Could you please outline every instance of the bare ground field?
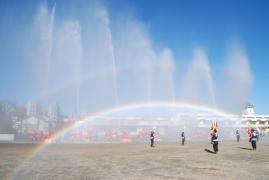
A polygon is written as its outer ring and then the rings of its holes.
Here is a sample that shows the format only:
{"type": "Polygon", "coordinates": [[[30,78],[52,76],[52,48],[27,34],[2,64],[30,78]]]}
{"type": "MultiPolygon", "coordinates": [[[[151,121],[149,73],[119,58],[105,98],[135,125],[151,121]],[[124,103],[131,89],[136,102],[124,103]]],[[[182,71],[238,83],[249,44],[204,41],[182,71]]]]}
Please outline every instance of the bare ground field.
{"type": "Polygon", "coordinates": [[[218,155],[211,153],[212,148],[210,144],[206,142],[187,143],[183,146],[175,143],[165,144],[157,143],[155,148],[150,148],[148,144],[90,144],[84,145],[68,144],[50,145],[33,158],[29,158],[40,144],[0,144],[0,179],[20,179],[24,180],[37,179],[45,180],[52,179],[151,179],[260,179],[269,179],[269,141],[258,141],[257,151],[250,150],[250,143],[245,141],[240,143],[232,142],[220,142],[218,155]]]}

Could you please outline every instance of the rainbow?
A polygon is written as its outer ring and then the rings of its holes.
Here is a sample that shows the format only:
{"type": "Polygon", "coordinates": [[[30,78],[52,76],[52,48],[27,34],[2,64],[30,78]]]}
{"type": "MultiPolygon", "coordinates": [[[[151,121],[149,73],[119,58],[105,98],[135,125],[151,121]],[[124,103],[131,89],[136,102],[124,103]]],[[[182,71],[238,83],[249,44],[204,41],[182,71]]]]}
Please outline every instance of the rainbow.
{"type": "MultiPolygon", "coordinates": [[[[221,109],[215,108],[208,106],[196,104],[188,102],[168,101],[147,101],[145,102],[132,103],[115,106],[111,108],[93,113],[81,119],[81,122],[85,123],[83,122],[88,122],[103,116],[122,111],[125,111],[138,108],[156,107],[160,107],[164,106],[168,107],[179,108],[177,109],[183,108],[196,110],[200,110],[214,114],[219,115],[226,117],[237,116],[236,114],[229,113],[221,109]]],[[[77,124],[73,124],[67,127],[59,132],[53,136],[51,140],[43,143],[34,150],[30,156],[25,158],[25,159],[15,170],[13,174],[14,174],[15,177],[23,168],[23,164],[28,161],[34,158],[50,145],[57,141],[57,139],[58,139],[79,126],[81,126],[81,123],[79,125],[77,124]]]]}

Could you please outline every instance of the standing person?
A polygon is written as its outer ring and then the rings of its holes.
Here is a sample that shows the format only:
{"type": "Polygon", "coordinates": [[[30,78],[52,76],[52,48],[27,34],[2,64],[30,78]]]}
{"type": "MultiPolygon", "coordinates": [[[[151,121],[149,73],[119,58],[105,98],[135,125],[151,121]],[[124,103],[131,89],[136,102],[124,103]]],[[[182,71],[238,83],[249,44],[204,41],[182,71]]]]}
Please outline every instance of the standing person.
{"type": "Polygon", "coordinates": [[[185,135],[183,131],[181,134],[182,144],[182,146],[184,146],[185,140],[185,135]]]}
{"type": "Polygon", "coordinates": [[[150,135],[151,147],[154,147],[154,137],[155,139],[154,135],[154,131],[151,131],[150,135]]]}
{"type": "Polygon", "coordinates": [[[259,141],[260,133],[257,129],[255,132],[256,132],[257,140],[258,141],[259,141]]]}
{"type": "Polygon", "coordinates": [[[217,129],[214,129],[211,137],[211,144],[213,145],[213,149],[216,154],[218,151],[218,138],[217,129]]]}
{"type": "Polygon", "coordinates": [[[253,128],[251,131],[251,137],[250,138],[253,150],[256,150],[256,146],[257,136],[256,130],[255,132],[253,128]]]}
{"type": "Polygon", "coordinates": [[[236,137],[238,143],[240,140],[240,136],[239,129],[237,129],[236,132],[236,137]]]}

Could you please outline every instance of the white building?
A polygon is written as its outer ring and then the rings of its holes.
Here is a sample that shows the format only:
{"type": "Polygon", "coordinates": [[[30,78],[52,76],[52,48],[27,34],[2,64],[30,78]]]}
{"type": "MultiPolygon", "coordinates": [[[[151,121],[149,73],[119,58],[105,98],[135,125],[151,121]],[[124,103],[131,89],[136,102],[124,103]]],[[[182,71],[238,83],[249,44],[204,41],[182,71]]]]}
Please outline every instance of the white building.
{"type": "Polygon", "coordinates": [[[59,121],[61,113],[60,112],[60,108],[58,104],[52,104],[54,105],[50,105],[48,109],[48,117],[50,121],[59,121]]]}
{"type": "Polygon", "coordinates": [[[41,115],[42,113],[41,107],[38,103],[32,102],[28,102],[26,105],[26,113],[28,117],[37,117],[41,115]]]}
{"type": "Polygon", "coordinates": [[[242,117],[241,121],[247,126],[254,127],[266,130],[268,131],[269,129],[269,115],[261,115],[255,114],[254,106],[252,105],[247,105],[243,111],[242,117]]]}
{"type": "Polygon", "coordinates": [[[34,131],[38,131],[39,129],[39,119],[36,117],[31,116],[33,117],[28,117],[28,118],[23,120],[22,127],[22,133],[32,132],[34,131]]]}

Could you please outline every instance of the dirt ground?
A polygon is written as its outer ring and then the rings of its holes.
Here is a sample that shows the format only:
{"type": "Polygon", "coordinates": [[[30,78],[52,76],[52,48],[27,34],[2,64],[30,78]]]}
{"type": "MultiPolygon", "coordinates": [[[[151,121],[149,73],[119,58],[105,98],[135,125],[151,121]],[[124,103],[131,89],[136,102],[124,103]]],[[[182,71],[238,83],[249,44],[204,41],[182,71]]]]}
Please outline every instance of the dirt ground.
{"type": "Polygon", "coordinates": [[[212,148],[210,144],[206,142],[188,143],[184,146],[175,143],[165,144],[157,143],[155,148],[150,148],[148,144],[120,144],[78,145],[73,144],[51,145],[38,154],[33,158],[29,159],[36,148],[41,145],[35,144],[0,144],[0,179],[26,179],[24,180],[37,179],[45,180],[52,179],[260,179],[269,179],[269,141],[260,141],[256,151],[250,150],[250,143],[246,142],[230,142],[220,143],[218,155],[211,153],[212,148]]]}

